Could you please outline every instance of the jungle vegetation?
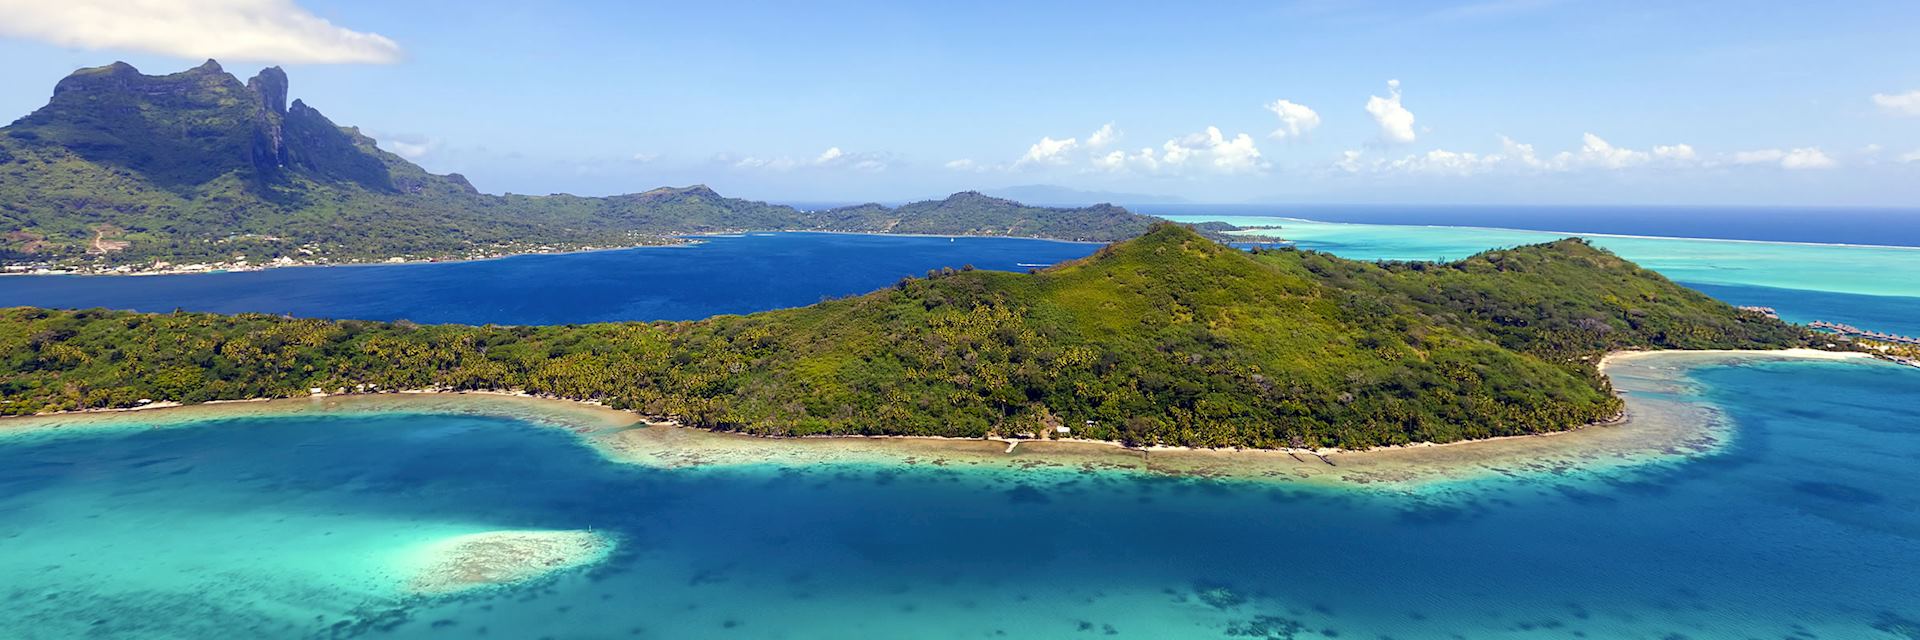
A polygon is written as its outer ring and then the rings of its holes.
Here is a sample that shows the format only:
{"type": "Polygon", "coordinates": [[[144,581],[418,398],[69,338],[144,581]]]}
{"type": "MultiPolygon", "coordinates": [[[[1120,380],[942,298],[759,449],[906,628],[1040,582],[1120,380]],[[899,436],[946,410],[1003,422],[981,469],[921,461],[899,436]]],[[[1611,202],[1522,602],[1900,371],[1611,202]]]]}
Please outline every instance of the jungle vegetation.
{"type": "Polygon", "coordinates": [[[1028,274],[944,269],[872,293],[799,308],[692,321],[536,327],[431,325],[191,313],[151,314],[18,308],[0,311],[0,413],[14,414],[208,400],[308,395],[309,390],[508,389],[586,400],[708,428],[774,435],[877,434],[971,436],[1049,433],[1064,425],[1076,436],[1146,444],[1270,447],[1362,447],[1548,432],[1609,419],[1623,406],[1593,363],[1606,350],[1629,348],[1777,348],[1805,344],[1803,330],[1713,300],[1577,239],[1506,249],[1445,263],[1365,263],[1305,250],[1235,250],[1179,225],[1162,223],[1141,237],[1107,246],[1088,258],[1028,274]]]}

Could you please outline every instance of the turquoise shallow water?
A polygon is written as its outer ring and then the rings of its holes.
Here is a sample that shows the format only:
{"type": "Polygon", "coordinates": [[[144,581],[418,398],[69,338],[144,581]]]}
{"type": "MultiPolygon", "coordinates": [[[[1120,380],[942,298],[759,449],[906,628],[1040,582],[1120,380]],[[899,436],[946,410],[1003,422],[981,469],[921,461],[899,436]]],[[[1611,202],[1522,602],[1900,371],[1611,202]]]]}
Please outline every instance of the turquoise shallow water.
{"type": "Polygon", "coordinates": [[[1777,362],[1700,369],[1672,393],[1721,406],[1738,427],[1730,447],[1710,457],[1618,473],[1484,479],[1441,492],[1404,493],[1042,470],[839,467],[657,470],[610,462],[566,432],[498,418],[406,414],[233,419],[177,428],[9,436],[0,450],[0,637],[811,638],[1920,638],[1920,497],[1919,371],[1884,364],[1777,362]],[[438,599],[407,596],[397,585],[406,550],[439,536],[493,529],[590,528],[621,541],[606,564],[495,593],[438,599]]]}
{"type": "MultiPolygon", "coordinates": [[[[1632,237],[1468,227],[1331,223],[1286,218],[1231,216],[1222,221],[1244,226],[1281,226],[1268,232],[1296,242],[1302,248],[1322,250],[1350,258],[1368,260],[1453,260],[1491,248],[1543,242],[1578,235],[1679,282],[1767,287],[1878,296],[1920,297],[1920,249],[1677,238],[1632,237]]],[[[1187,222],[1221,220],[1222,216],[1173,216],[1187,222]]]]}
{"type": "Polygon", "coordinates": [[[1168,216],[1185,223],[1216,220],[1244,226],[1280,226],[1266,232],[1295,242],[1297,246],[1362,260],[1453,260],[1493,248],[1543,242],[1578,235],[1648,268],[1734,304],[1775,307],[1789,321],[1831,320],[1906,335],[1920,335],[1920,248],[1624,236],[1474,227],[1336,223],[1264,216],[1198,215],[1168,216]]]}

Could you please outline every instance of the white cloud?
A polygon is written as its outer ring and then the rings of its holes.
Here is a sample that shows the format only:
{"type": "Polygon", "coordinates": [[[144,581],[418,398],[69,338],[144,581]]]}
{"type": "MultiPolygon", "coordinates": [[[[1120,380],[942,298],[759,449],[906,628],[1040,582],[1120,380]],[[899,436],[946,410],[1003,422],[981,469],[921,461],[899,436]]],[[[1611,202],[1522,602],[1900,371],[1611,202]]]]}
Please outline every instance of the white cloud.
{"type": "Polygon", "coordinates": [[[189,58],[207,58],[274,63],[392,63],[402,57],[399,45],[385,36],[341,28],[286,0],[0,0],[0,35],[38,40],[65,47],[88,49],[115,49],[189,58]]]}
{"type": "Polygon", "coordinates": [[[1076,138],[1069,138],[1058,140],[1044,136],[1041,140],[1031,145],[1026,154],[1016,162],[1014,166],[1023,166],[1032,164],[1053,165],[1062,165],[1068,162],[1067,153],[1077,148],[1079,144],[1076,138]]]}
{"type": "Polygon", "coordinates": [[[1911,163],[1920,162],[1920,149],[1919,149],[1900,155],[1898,160],[1903,163],[1911,163]]]}
{"type": "Polygon", "coordinates": [[[950,170],[965,171],[977,170],[978,166],[972,159],[957,159],[945,163],[944,167],[950,170]]]}
{"type": "Polygon", "coordinates": [[[1882,110],[1892,115],[1912,117],[1920,117],[1920,88],[1900,94],[1876,94],[1871,98],[1882,110]]]}
{"type": "Polygon", "coordinates": [[[1832,168],[1839,163],[1816,147],[1785,149],[1764,149],[1736,152],[1730,155],[1731,163],[1739,165],[1776,164],[1782,168],[1791,170],[1832,168]]]}
{"type": "Polygon", "coordinates": [[[1102,148],[1111,143],[1117,140],[1121,133],[1114,128],[1114,123],[1109,122],[1088,136],[1086,142],[1087,147],[1094,149],[1102,148]]]}
{"type": "Polygon", "coordinates": [[[1502,134],[1499,138],[1502,144],[1502,156],[1529,168],[1540,168],[1546,165],[1538,156],[1533,145],[1518,142],[1502,134]]]}
{"type": "Polygon", "coordinates": [[[716,160],[740,169],[763,169],[782,172],[805,168],[845,167],[863,171],[883,171],[889,167],[885,154],[867,153],[849,153],[836,146],[832,146],[810,159],[798,159],[788,156],[767,157],[749,156],[736,159],[724,154],[716,156],[716,160]]]}
{"type": "Polygon", "coordinates": [[[409,160],[416,160],[427,155],[439,147],[439,141],[422,135],[414,134],[391,134],[374,132],[370,131],[366,134],[375,139],[378,148],[400,156],[409,160]]]}
{"type": "Polygon", "coordinates": [[[1689,144],[1675,144],[1673,145],[1658,145],[1653,148],[1653,156],[1657,158],[1685,162],[1695,160],[1697,156],[1695,149],[1689,144]]]}
{"type": "Polygon", "coordinates": [[[1482,153],[1436,149],[1395,159],[1380,157],[1369,158],[1366,152],[1355,150],[1344,152],[1333,164],[1334,168],[1351,173],[1368,172],[1389,172],[1466,175],[1502,170],[1523,170],[1561,172],[1584,170],[1624,170],[1645,166],[1703,166],[1695,149],[1687,144],[1659,145],[1648,151],[1619,147],[1592,133],[1582,135],[1582,145],[1578,150],[1561,152],[1543,159],[1533,145],[1519,142],[1507,136],[1499,136],[1501,147],[1497,153],[1482,153]]]}
{"type": "Polygon", "coordinates": [[[1400,82],[1396,79],[1388,81],[1390,97],[1370,96],[1365,109],[1380,126],[1382,140],[1394,143],[1410,143],[1415,141],[1416,135],[1414,127],[1415,116],[1401,104],[1400,82]]]}
{"type": "Polygon", "coordinates": [[[1128,171],[1153,172],[1160,168],[1160,161],[1156,156],[1156,151],[1149,146],[1132,153],[1121,150],[1116,150],[1103,155],[1097,155],[1092,158],[1092,164],[1098,170],[1115,173],[1128,171]]]}
{"type": "Polygon", "coordinates": [[[1340,159],[1333,164],[1337,168],[1350,173],[1359,173],[1364,167],[1361,160],[1364,155],[1362,151],[1350,149],[1342,152],[1340,159]]]}
{"type": "Polygon", "coordinates": [[[1321,122],[1320,116],[1309,107],[1282,98],[1264,107],[1268,110],[1274,112],[1280,120],[1280,127],[1271,133],[1270,137],[1277,139],[1297,138],[1317,128],[1321,122]]]}
{"type": "Polygon", "coordinates": [[[412,143],[397,141],[388,141],[378,144],[394,153],[410,160],[417,159],[431,151],[432,145],[425,143],[412,143]]]}
{"type": "MultiPolygon", "coordinates": [[[[1487,154],[1439,149],[1393,158],[1377,156],[1368,151],[1347,150],[1332,162],[1332,168],[1349,173],[1468,175],[1498,171],[1539,171],[1554,172],[1680,169],[1706,169],[1729,166],[1773,166],[1788,170],[1807,170],[1837,167],[1840,162],[1817,147],[1756,149],[1706,157],[1689,144],[1658,145],[1644,151],[1616,146],[1595,134],[1583,134],[1580,149],[1556,153],[1549,159],[1540,158],[1533,146],[1500,136],[1501,151],[1487,154]]],[[[1901,162],[1920,162],[1920,149],[1900,157],[1901,162]]],[[[1868,153],[1877,152],[1877,148],[1869,147],[1868,153]]]]}
{"type": "Polygon", "coordinates": [[[1838,163],[1818,148],[1797,148],[1788,152],[1785,157],[1781,159],[1781,166],[1786,169],[1819,169],[1835,167],[1838,163]]]}
{"type": "Polygon", "coordinates": [[[1458,152],[1436,149],[1421,155],[1413,155],[1393,163],[1392,169],[1418,172],[1467,175],[1481,172],[1499,166],[1506,159],[1499,155],[1481,155],[1470,152],[1458,152]]]}
{"type": "Polygon", "coordinates": [[[1229,140],[1217,127],[1209,126],[1202,132],[1167,141],[1162,147],[1161,164],[1174,167],[1191,166],[1202,166],[1220,173],[1240,173],[1264,170],[1267,166],[1249,134],[1241,133],[1229,140]]]}
{"type": "Polygon", "coordinates": [[[1579,152],[1564,152],[1555,157],[1555,164],[1560,167],[1577,167],[1581,166],[1620,169],[1646,163],[1652,156],[1647,152],[1616,147],[1593,133],[1584,133],[1583,144],[1579,152]]]}
{"type": "Polygon", "coordinates": [[[631,156],[632,161],[642,164],[651,163],[661,158],[659,154],[655,153],[640,152],[636,153],[631,156]]]}

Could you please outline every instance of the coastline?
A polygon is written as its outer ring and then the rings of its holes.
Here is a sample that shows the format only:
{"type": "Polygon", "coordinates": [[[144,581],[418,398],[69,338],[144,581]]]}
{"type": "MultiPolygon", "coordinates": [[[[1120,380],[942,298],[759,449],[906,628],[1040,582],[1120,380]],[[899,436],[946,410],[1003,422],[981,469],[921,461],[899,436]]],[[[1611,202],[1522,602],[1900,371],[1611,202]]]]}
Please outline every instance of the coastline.
{"type": "MultiPolygon", "coordinates": [[[[1241,215],[1236,217],[1258,217],[1289,221],[1319,224],[1357,226],[1390,226],[1425,229],[1455,229],[1550,234],[1565,237],[1597,237],[1652,240],[1674,240],[1798,246],[1905,250],[1920,251],[1920,246],[1847,243],[1832,243],[1774,240],[1765,240],[1651,235],[1528,229],[1519,228],[1461,225],[1370,223],[1326,221],[1295,216],[1273,215],[1241,215]]],[[[1197,218],[1205,215],[1181,214],[1171,214],[1180,217],[1197,218]]],[[[1174,221],[1184,224],[1198,224],[1194,222],[1174,221]]],[[[1283,224],[1275,228],[1285,229],[1283,224]]],[[[1231,234],[1240,232],[1226,232],[1231,234]]]]}
{"type": "Polygon", "coordinates": [[[1107,471],[1155,476],[1197,477],[1413,488],[1500,475],[1561,474],[1637,465],[1710,453],[1730,441],[1731,427],[1717,408],[1690,397],[1686,372],[1692,368],[1755,361],[1874,361],[1872,354],[1791,349],[1775,351],[1631,351],[1610,353],[1598,364],[1628,403],[1623,419],[1564,431],[1440,443],[1415,443],[1363,450],[1319,449],[1202,449],[1160,446],[1132,448],[1117,442],[1076,438],[1048,440],[846,435],[779,438],[706,430],[586,402],[503,391],[444,392],[431,390],[232,401],[60,413],[0,418],[0,441],[11,435],[96,429],[159,428],[228,419],[375,413],[434,413],[496,416],[567,430],[612,460],[660,469],[717,469],[763,465],[796,467],[818,465],[919,466],[1077,472],[1107,471]]]}
{"type": "Polygon", "coordinates": [[[24,271],[0,270],[0,276],[75,276],[96,277],[192,275],[265,271],[284,268],[378,267],[481,262],[528,256],[548,256],[596,253],[648,248],[679,248],[698,245],[713,237],[741,237],[755,233],[814,233],[848,235],[942,238],[986,238],[1028,240],[1073,244],[1103,245],[1107,242],[1006,235],[894,233],[869,231],[844,231],[816,229],[754,230],[749,229],[665,234],[655,239],[665,241],[660,243],[515,252],[495,255],[441,259],[380,259],[357,261],[267,263],[255,264],[210,263],[199,269],[176,268],[117,271],[113,268],[99,269],[24,271]]]}

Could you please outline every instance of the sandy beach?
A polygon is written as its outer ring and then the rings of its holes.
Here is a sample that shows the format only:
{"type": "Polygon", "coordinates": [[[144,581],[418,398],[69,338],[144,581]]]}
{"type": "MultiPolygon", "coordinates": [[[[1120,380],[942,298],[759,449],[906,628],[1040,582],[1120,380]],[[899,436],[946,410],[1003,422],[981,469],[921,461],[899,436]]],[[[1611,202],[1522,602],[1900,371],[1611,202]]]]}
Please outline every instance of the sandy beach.
{"type": "Polygon", "coordinates": [[[1338,450],[1195,449],[1176,447],[1127,448],[1116,442],[1079,439],[1017,440],[909,436],[832,436],[778,438],[709,431],[587,403],[504,392],[451,392],[419,391],[166,406],[134,411],[78,412],[0,419],[0,436],[79,429],[156,428],[225,419],[318,414],[387,413],[450,413],[506,417],[571,431],[612,459],[657,468],[685,469],[759,465],[922,465],[957,468],[997,468],[1017,470],[1112,471],[1162,475],[1307,482],[1316,484],[1406,486],[1506,475],[1559,474],[1676,459],[1710,452],[1728,441],[1731,426],[1714,406],[1684,399],[1691,386],[1685,375],[1692,367],[1774,360],[1874,361],[1868,354],[1794,349],[1775,351],[1639,351],[1608,354],[1599,365],[1628,402],[1625,419],[1567,431],[1446,443],[1420,443],[1358,451],[1338,450]]]}

